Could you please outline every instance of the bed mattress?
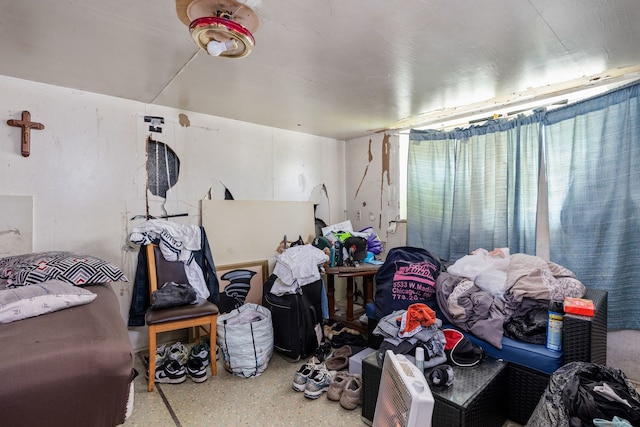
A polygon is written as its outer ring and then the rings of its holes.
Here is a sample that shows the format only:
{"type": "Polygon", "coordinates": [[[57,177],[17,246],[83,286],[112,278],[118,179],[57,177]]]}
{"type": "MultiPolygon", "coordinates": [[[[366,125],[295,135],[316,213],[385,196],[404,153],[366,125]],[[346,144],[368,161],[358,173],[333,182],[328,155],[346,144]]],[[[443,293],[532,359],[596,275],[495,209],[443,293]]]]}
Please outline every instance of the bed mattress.
{"type": "Polygon", "coordinates": [[[0,325],[0,424],[15,426],[114,426],[124,423],[132,373],[134,355],[125,323],[121,314],[116,296],[109,284],[85,286],[98,296],[90,303],[35,317],[0,325]]]}

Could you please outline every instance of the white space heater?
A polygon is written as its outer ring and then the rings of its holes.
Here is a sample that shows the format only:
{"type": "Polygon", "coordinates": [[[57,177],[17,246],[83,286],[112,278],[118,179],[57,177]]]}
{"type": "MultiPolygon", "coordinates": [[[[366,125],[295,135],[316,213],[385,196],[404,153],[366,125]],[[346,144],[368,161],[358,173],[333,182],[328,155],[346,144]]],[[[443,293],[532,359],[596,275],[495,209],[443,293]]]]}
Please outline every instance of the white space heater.
{"type": "Polygon", "coordinates": [[[433,410],[435,402],[428,384],[422,372],[403,355],[386,350],[380,385],[372,427],[431,427],[433,410]]]}

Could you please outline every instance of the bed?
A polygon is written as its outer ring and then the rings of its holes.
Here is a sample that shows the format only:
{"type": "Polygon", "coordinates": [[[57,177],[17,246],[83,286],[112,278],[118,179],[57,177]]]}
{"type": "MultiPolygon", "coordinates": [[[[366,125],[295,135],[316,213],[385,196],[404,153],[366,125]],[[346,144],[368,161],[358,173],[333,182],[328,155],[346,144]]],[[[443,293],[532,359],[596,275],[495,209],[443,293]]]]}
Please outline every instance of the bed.
{"type": "Polygon", "coordinates": [[[121,271],[106,261],[83,255],[55,252],[22,255],[18,264],[15,257],[0,259],[0,280],[4,280],[7,288],[0,290],[0,400],[0,424],[15,426],[83,426],[110,427],[123,424],[132,407],[133,401],[132,379],[136,376],[133,367],[133,352],[126,325],[120,311],[118,300],[111,285],[112,279],[127,281],[121,271]],[[36,305],[43,308],[41,314],[33,316],[33,309],[36,305]],[[54,307],[61,298],[65,300],[58,308],[54,307]],[[24,313],[17,319],[6,318],[24,313]],[[61,273],[75,277],[70,280],[61,273]],[[60,289],[69,291],[66,296],[60,289]],[[30,303],[27,309],[24,301],[30,303]]]}

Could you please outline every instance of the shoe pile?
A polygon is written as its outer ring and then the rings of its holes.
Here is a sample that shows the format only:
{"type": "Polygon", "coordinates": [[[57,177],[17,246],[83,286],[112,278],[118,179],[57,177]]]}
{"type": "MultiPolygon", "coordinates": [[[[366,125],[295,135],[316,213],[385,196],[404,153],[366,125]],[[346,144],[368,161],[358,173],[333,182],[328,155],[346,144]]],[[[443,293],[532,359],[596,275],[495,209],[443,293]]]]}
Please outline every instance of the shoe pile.
{"type": "Polygon", "coordinates": [[[361,351],[362,347],[346,345],[334,350],[331,356],[326,359],[325,364],[327,369],[337,371],[332,377],[327,394],[328,399],[334,401],[338,401],[343,408],[350,410],[355,409],[362,401],[362,379],[360,374],[356,374],[352,375],[345,371],[349,365],[349,358],[353,355],[361,351]]]}
{"type": "Polygon", "coordinates": [[[329,400],[342,401],[341,405],[347,409],[354,409],[361,402],[362,380],[360,375],[350,375],[343,370],[348,369],[350,357],[365,348],[351,345],[345,345],[339,348],[333,349],[331,344],[327,339],[318,348],[312,357],[295,372],[292,387],[296,392],[304,392],[304,396],[310,399],[315,399],[319,397],[326,391],[332,394],[328,395],[329,400]]]}
{"type": "Polygon", "coordinates": [[[206,367],[210,364],[209,351],[209,344],[205,341],[193,346],[189,352],[182,343],[177,342],[169,347],[162,345],[156,349],[156,361],[155,382],[159,383],[178,384],[184,382],[187,376],[197,383],[205,382],[207,379],[206,367]]]}
{"type": "Polygon", "coordinates": [[[330,342],[332,347],[336,348],[348,345],[360,347],[366,347],[367,343],[363,335],[358,331],[354,329],[346,327],[346,326],[332,319],[328,319],[324,321],[323,328],[323,334],[326,340],[330,342]]]}

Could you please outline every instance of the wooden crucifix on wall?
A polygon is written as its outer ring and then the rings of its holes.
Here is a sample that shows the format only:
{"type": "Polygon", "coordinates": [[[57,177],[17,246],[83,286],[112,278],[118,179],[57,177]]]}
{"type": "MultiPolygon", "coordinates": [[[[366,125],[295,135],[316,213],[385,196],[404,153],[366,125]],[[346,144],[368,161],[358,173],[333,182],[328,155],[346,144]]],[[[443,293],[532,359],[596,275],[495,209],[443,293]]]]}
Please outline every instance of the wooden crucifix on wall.
{"type": "Polygon", "coordinates": [[[7,120],[7,125],[15,127],[22,127],[21,146],[21,153],[23,157],[29,157],[30,153],[30,129],[43,130],[45,125],[35,122],[31,122],[31,117],[29,111],[22,111],[22,120],[15,120],[13,119],[7,120]]]}

